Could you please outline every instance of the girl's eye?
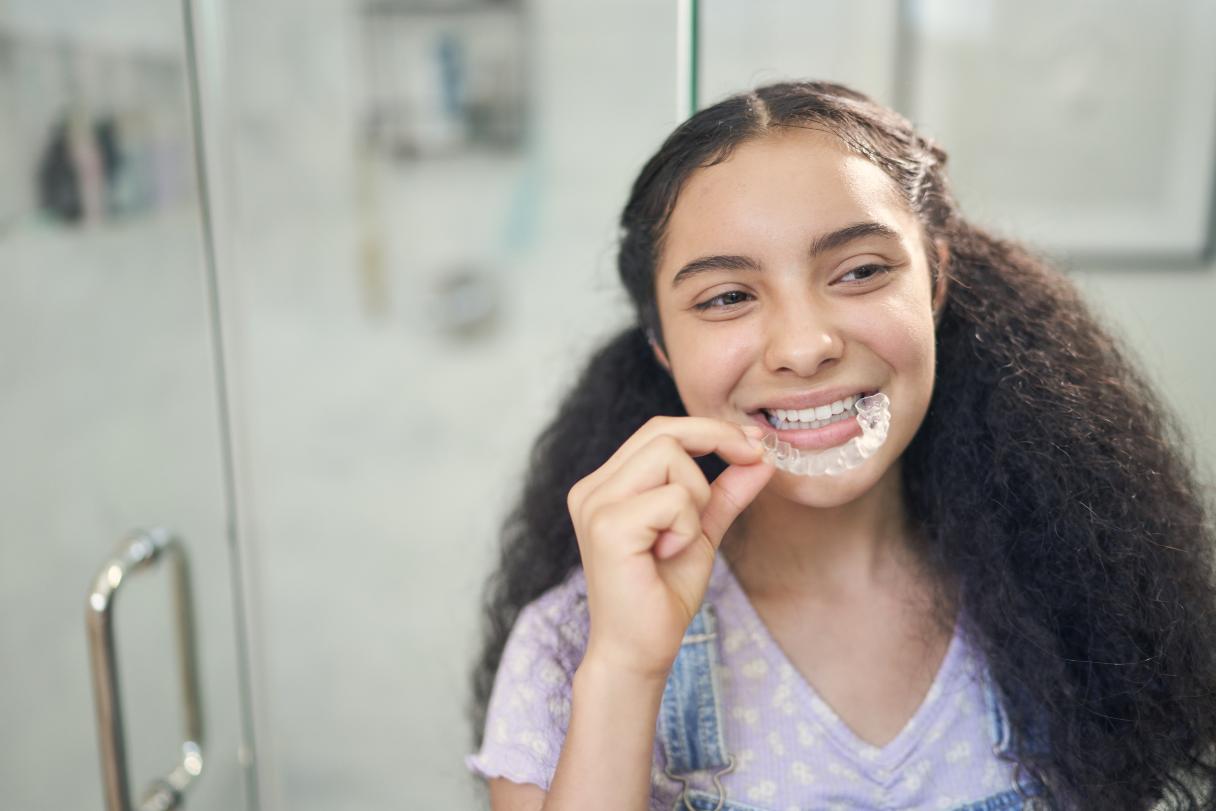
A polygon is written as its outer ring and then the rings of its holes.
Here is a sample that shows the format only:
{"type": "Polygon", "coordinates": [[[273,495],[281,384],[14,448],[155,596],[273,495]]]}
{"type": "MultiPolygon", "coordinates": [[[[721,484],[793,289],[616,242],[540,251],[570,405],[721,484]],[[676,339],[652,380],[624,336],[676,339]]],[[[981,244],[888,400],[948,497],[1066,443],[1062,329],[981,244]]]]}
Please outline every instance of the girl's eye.
{"type": "Polygon", "coordinates": [[[845,282],[849,284],[859,284],[874,278],[879,275],[885,274],[891,272],[891,267],[878,264],[870,264],[850,270],[839,278],[843,281],[848,276],[852,274],[864,273],[870,271],[857,281],[845,282]]]}
{"type": "Polygon", "coordinates": [[[718,295],[704,302],[694,305],[694,309],[701,311],[705,311],[711,309],[730,309],[746,300],[742,298],[734,299],[730,297],[750,297],[750,294],[743,291],[733,290],[718,295]],[[714,304],[721,300],[722,304],[716,305],[714,304]]]}
{"type": "MultiPolygon", "coordinates": [[[[694,305],[694,309],[701,311],[716,309],[722,310],[731,309],[743,303],[748,299],[752,298],[751,294],[738,290],[732,290],[718,295],[701,303],[694,305]]],[[[862,284],[879,276],[890,273],[893,268],[889,266],[878,264],[869,264],[852,269],[838,279],[842,281],[852,274],[861,274],[861,278],[844,283],[852,285],[862,284]]]]}

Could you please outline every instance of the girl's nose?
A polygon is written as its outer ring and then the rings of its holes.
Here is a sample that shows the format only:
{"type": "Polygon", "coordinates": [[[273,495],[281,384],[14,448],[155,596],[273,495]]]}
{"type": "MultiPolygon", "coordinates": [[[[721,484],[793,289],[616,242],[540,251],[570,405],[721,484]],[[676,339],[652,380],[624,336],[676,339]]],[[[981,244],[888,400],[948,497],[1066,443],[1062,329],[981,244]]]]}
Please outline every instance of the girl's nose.
{"type": "Polygon", "coordinates": [[[814,376],[821,368],[836,362],[843,354],[844,342],[827,312],[808,303],[787,303],[775,310],[769,323],[765,359],[767,368],[774,372],[789,370],[803,377],[814,376]]]}

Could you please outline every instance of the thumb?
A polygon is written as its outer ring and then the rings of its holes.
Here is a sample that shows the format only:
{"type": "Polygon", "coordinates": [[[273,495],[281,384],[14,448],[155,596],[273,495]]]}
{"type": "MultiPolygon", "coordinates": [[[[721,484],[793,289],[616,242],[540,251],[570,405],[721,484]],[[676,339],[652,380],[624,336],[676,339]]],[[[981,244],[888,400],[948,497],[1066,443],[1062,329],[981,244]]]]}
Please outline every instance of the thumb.
{"type": "Polygon", "coordinates": [[[716,550],[726,532],[740,514],[755,498],[775,472],[775,467],[762,461],[747,465],[731,465],[713,481],[709,501],[701,516],[702,529],[716,550]]]}

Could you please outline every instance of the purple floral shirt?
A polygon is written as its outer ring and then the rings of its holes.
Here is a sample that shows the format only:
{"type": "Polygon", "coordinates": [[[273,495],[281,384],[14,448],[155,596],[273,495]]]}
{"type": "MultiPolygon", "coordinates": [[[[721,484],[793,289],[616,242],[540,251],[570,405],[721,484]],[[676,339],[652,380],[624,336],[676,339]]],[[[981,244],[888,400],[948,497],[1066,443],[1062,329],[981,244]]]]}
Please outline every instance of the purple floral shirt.
{"type": "MultiPolygon", "coordinates": [[[[739,807],[773,811],[791,809],[885,809],[950,811],[1013,789],[1014,765],[995,756],[980,682],[984,664],[956,629],[939,672],[917,712],[894,739],[879,748],[859,739],[790,663],[754,609],[722,555],[717,556],[706,597],[716,608],[721,647],[720,678],[727,750],[735,755],[735,768],[719,778],[727,799],[739,807]]],[[[509,636],[491,696],[482,750],[465,758],[466,768],[483,777],[500,777],[549,789],[570,718],[571,681],[585,650],[589,627],[584,574],[578,567],[563,581],[524,608],[509,636]]],[[[679,799],[682,785],[665,773],[665,756],[657,732],[652,761],[651,809],[669,811],[679,799]]],[[[718,794],[708,774],[693,774],[688,787],[718,794]]]]}

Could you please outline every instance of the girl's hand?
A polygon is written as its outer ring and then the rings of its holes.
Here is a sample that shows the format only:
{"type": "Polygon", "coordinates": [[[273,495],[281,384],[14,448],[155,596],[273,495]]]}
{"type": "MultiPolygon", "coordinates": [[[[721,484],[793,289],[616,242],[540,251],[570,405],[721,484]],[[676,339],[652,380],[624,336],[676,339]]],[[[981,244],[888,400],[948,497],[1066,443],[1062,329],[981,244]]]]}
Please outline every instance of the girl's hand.
{"type": "Polygon", "coordinates": [[[585,660],[649,677],[665,679],[678,653],[684,633],[703,600],[720,542],[728,528],[771,478],[775,468],[761,461],[760,430],[717,419],[697,417],[654,417],[629,438],[604,465],[572,486],[567,499],[586,576],[591,629],[585,660]],[[731,465],[710,484],[692,458],[715,452],[731,465]],[[750,444],[749,433],[758,438],[750,444]]]}

